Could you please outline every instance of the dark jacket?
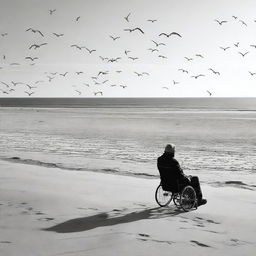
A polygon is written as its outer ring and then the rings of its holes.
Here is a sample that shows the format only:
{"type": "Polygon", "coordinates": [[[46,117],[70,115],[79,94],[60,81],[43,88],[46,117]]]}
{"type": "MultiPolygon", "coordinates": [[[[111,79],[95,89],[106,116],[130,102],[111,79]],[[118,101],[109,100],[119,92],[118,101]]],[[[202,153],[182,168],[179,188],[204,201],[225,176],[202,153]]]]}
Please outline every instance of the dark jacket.
{"type": "Polygon", "coordinates": [[[183,182],[187,183],[187,179],[182,170],[177,160],[175,159],[173,154],[169,153],[165,153],[157,159],[157,165],[160,175],[162,185],[164,190],[175,190],[175,192],[178,188],[177,186],[178,182],[183,182]]]}

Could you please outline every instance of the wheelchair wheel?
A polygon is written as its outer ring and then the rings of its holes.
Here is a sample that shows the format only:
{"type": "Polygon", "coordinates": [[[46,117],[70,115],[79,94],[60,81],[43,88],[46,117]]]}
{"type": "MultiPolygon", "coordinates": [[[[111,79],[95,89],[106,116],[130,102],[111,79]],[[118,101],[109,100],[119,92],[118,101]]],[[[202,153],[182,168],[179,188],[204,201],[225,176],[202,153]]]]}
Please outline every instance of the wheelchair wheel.
{"type": "Polygon", "coordinates": [[[193,187],[191,186],[186,186],[182,191],[180,195],[180,204],[181,208],[185,211],[188,211],[192,209],[196,204],[197,200],[195,191],[193,187]]]}
{"type": "Polygon", "coordinates": [[[177,205],[179,208],[180,204],[179,195],[180,194],[177,193],[173,194],[173,201],[176,207],[177,205]]]}
{"type": "Polygon", "coordinates": [[[159,206],[163,207],[169,205],[170,201],[171,203],[172,197],[172,193],[168,191],[164,191],[161,184],[157,187],[157,188],[155,192],[155,199],[159,206]]]}

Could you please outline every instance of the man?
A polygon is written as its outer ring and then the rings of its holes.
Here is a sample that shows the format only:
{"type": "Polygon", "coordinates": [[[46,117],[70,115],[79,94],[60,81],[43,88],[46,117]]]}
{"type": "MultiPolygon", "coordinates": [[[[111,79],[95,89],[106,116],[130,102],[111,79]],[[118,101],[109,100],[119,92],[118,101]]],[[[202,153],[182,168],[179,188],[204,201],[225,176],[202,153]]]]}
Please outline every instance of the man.
{"type": "Polygon", "coordinates": [[[163,189],[168,190],[168,188],[172,188],[172,190],[176,191],[183,189],[185,186],[190,185],[193,187],[196,193],[197,198],[198,202],[198,206],[202,205],[207,203],[207,200],[203,198],[201,189],[198,177],[196,176],[186,176],[180,166],[178,161],[174,158],[175,152],[175,145],[171,144],[167,144],[165,148],[165,150],[162,156],[160,156],[157,160],[157,166],[160,173],[161,180],[163,188],[163,189]]]}

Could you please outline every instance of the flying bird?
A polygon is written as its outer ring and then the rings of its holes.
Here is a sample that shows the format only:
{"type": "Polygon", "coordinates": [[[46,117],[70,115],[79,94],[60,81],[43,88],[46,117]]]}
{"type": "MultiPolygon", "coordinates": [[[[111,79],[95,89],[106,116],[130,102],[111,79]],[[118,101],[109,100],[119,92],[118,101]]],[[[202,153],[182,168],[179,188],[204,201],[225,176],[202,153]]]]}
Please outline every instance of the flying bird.
{"type": "Polygon", "coordinates": [[[246,57],[244,56],[250,52],[241,53],[243,52],[239,52],[237,53],[241,54],[242,57],[246,57]]]}
{"type": "Polygon", "coordinates": [[[128,22],[129,22],[129,17],[131,14],[130,12],[128,15],[123,18],[128,22]]]}
{"type": "Polygon", "coordinates": [[[83,74],[83,71],[78,71],[74,73],[78,74],[77,75],[83,74]]]}
{"type": "Polygon", "coordinates": [[[126,31],[133,32],[137,30],[138,31],[142,33],[143,35],[144,33],[144,32],[141,28],[137,27],[136,28],[130,29],[124,29],[124,31],[126,31]]]}
{"type": "Polygon", "coordinates": [[[169,38],[171,35],[175,35],[181,37],[182,37],[179,33],[175,32],[172,32],[168,34],[166,33],[160,33],[159,36],[162,36],[163,35],[169,38]]]}
{"type": "Polygon", "coordinates": [[[90,54],[92,54],[90,53],[97,51],[93,49],[91,50],[87,48],[86,49],[90,54]]]}
{"type": "Polygon", "coordinates": [[[81,91],[77,90],[74,90],[80,95],[83,93],[81,91]]]}
{"type": "Polygon", "coordinates": [[[99,71],[98,73],[98,77],[100,75],[106,75],[110,72],[108,71],[99,71]]]}
{"type": "Polygon", "coordinates": [[[162,89],[165,89],[169,90],[169,88],[167,87],[162,87],[162,89]]]}
{"type": "Polygon", "coordinates": [[[82,16],[78,16],[76,19],[76,22],[78,22],[81,17],[82,16]]]}
{"type": "Polygon", "coordinates": [[[29,60],[33,61],[39,58],[37,57],[32,57],[28,56],[30,57],[25,57],[25,59],[29,59],[29,60]]]}
{"type": "Polygon", "coordinates": [[[6,83],[1,81],[2,85],[3,83],[8,89],[10,87],[9,84],[6,83]]]}
{"type": "Polygon", "coordinates": [[[97,94],[101,94],[101,96],[103,96],[103,92],[101,91],[97,91],[99,92],[94,92],[95,97],[97,94]]]}
{"type": "Polygon", "coordinates": [[[8,33],[4,32],[6,33],[1,33],[1,36],[4,37],[8,35],[8,33]]]}
{"type": "Polygon", "coordinates": [[[109,62],[113,62],[111,63],[116,62],[120,59],[122,58],[120,57],[116,57],[118,58],[112,58],[107,61],[109,62]]]}
{"type": "Polygon", "coordinates": [[[256,45],[250,45],[250,46],[255,48],[256,50],[256,45]]]}
{"type": "Polygon", "coordinates": [[[221,47],[219,48],[225,51],[231,47],[221,47]]]}
{"type": "Polygon", "coordinates": [[[30,92],[24,91],[28,96],[32,96],[30,95],[34,94],[34,92],[30,92]]]}
{"type": "Polygon", "coordinates": [[[1,90],[3,94],[10,94],[8,92],[0,88],[0,90],[1,90]]]}
{"type": "Polygon", "coordinates": [[[251,76],[256,75],[256,72],[247,71],[249,72],[251,76]]]}
{"type": "Polygon", "coordinates": [[[140,58],[136,57],[128,57],[128,58],[133,60],[134,61],[140,58]]]}
{"type": "Polygon", "coordinates": [[[182,71],[184,73],[188,73],[188,71],[183,69],[178,69],[178,71],[182,71]]]}
{"type": "Polygon", "coordinates": [[[211,92],[207,90],[207,93],[210,95],[208,96],[212,96],[212,93],[211,92]]]}
{"type": "Polygon", "coordinates": [[[43,43],[41,44],[34,44],[29,47],[29,49],[33,49],[32,48],[36,49],[41,47],[42,46],[47,45],[47,43],[43,43]]]}
{"type": "Polygon", "coordinates": [[[197,78],[205,76],[206,75],[200,74],[198,75],[190,76],[193,78],[197,79],[197,78]]]}
{"type": "Polygon", "coordinates": [[[120,38],[119,36],[115,37],[110,35],[110,38],[114,39],[112,40],[114,41],[120,38]]]}
{"type": "Polygon", "coordinates": [[[19,84],[24,84],[21,82],[15,82],[11,81],[11,84],[12,82],[13,86],[17,86],[19,84]]]}
{"type": "Polygon", "coordinates": [[[152,40],[151,40],[156,46],[157,47],[161,45],[166,46],[166,44],[162,43],[163,42],[157,43],[156,41],[152,40]]]}
{"type": "Polygon", "coordinates": [[[147,50],[149,50],[153,53],[155,51],[160,51],[158,49],[154,48],[150,48],[147,50]]]}
{"type": "Polygon", "coordinates": [[[194,58],[185,57],[184,58],[188,60],[186,61],[192,61],[193,59],[194,58]]]}
{"type": "Polygon", "coordinates": [[[33,29],[34,28],[30,28],[26,30],[27,31],[25,32],[30,31],[34,33],[38,33],[42,36],[44,37],[43,33],[39,30],[33,29]]]}
{"type": "Polygon", "coordinates": [[[102,61],[107,60],[109,59],[106,57],[98,56],[100,57],[102,61]]]}
{"type": "Polygon", "coordinates": [[[173,81],[174,86],[175,85],[180,83],[178,82],[174,80],[173,81]]]}
{"type": "Polygon", "coordinates": [[[225,20],[220,21],[216,19],[214,20],[220,25],[225,24],[223,23],[227,23],[227,21],[225,20]]]}
{"type": "Polygon", "coordinates": [[[233,45],[237,47],[239,46],[239,42],[238,42],[233,45]]]}
{"type": "Polygon", "coordinates": [[[243,20],[239,20],[239,23],[240,21],[243,25],[247,26],[247,25],[243,20]]]}
{"type": "Polygon", "coordinates": [[[69,47],[74,47],[80,50],[82,50],[82,49],[87,47],[83,46],[79,46],[75,44],[74,44],[69,47]]]}
{"type": "Polygon", "coordinates": [[[159,58],[162,58],[167,59],[167,57],[163,55],[158,55],[159,58]]]}
{"type": "Polygon", "coordinates": [[[122,88],[124,89],[128,86],[125,85],[118,85],[122,88]]]}
{"type": "Polygon", "coordinates": [[[232,17],[235,19],[239,18],[238,17],[233,15],[232,17]]]}
{"type": "Polygon", "coordinates": [[[195,54],[196,57],[205,58],[200,54],[195,54]]]}
{"type": "Polygon", "coordinates": [[[55,9],[51,10],[49,10],[50,15],[51,15],[57,10],[55,9]]]}
{"type": "Polygon", "coordinates": [[[125,55],[129,55],[127,54],[132,51],[128,50],[125,50],[125,55]]]}
{"type": "Polygon", "coordinates": [[[216,74],[220,75],[220,72],[216,71],[211,68],[208,69],[213,72],[215,74],[216,74]]]}
{"type": "Polygon", "coordinates": [[[64,77],[69,73],[67,72],[63,73],[60,73],[58,74],[64,77]]]}
{"type": "Polygon", "coordinates": [[[37,88],[37,87],[29,85],[30,84],[25,84],[30,90],[33,89],[37,88]]]}
{"type": "Polygon", "coordinates": [[[146,21],[152,22],[153,23],[157,21],[156,19],[149,19],[146,21]]]}
{"type": "Polygon", "coordinates": [[[47,76],[49,82],[50,82],[56,77],[47,76]]]}
{"type": "Polygon", "coordinates": [[[60,37],[65,35],[63,33],[59,34],[57,33],[53,33],[56,37],[60,37]]]}

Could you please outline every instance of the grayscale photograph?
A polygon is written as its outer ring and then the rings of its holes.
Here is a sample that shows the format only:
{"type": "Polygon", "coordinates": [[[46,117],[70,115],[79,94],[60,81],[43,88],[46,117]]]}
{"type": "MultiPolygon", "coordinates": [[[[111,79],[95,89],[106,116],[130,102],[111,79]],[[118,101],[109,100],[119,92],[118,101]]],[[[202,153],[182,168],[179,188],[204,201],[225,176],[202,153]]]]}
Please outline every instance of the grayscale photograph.
{"type": "Polygon", "coordinates": [[[185,256],[256,256],[256,67],[256,0],[250,0],[157,0],[0,0],[0,256],[7,256],[185,256]]]}

